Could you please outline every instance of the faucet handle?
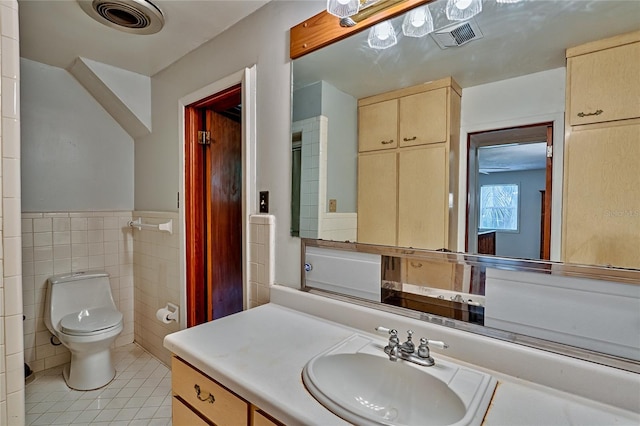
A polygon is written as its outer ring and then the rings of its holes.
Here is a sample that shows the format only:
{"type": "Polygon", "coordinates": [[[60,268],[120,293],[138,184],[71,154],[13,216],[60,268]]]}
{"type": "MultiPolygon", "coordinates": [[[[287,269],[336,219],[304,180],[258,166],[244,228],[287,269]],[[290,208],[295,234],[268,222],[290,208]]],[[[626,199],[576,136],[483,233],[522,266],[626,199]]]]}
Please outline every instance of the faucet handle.
{"type": "Polygon", "coordinates": [[[427,340],[427,344],[433,347],[435,347],[441,349],[446,349],[450,346],[443,341],[427,340]]]}
{"type": "Polygon", "coordinates": [[[390,335],[389,339],[389,343],[395,346],[395,345],[399,345],[399,339],[397,336],[398,331],[394,329],[390,329],[382,326],[379,326],[375,328],[375,330],[381,333],[389,334],[390,335]]]}

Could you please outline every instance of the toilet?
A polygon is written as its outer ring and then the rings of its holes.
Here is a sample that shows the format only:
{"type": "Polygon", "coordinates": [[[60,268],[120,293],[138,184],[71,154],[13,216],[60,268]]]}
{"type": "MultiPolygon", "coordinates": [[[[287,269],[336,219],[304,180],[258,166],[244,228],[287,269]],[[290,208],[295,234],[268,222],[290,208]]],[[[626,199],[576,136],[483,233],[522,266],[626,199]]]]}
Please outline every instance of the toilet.
{"type": "Polygon", "coordinates": [[[71,363],[64,368],[63,375],[68,387],[78,390],[91,390],[103,387],[116,376],[111,351],[111,345],[123,329],[123,314],[117,310],[112,294],[108,274],[103,271],[82,271],[73,273],[53,276],[48,279],[45,301],[44,323],[49,330],[71,353],[71,363]]]}

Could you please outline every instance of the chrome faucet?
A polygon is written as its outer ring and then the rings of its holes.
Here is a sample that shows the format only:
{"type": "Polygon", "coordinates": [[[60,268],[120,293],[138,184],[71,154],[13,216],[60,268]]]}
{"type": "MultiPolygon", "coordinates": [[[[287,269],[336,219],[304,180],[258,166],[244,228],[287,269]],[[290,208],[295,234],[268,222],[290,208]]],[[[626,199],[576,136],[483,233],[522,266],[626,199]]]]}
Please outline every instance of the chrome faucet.
{"type": "Polygon", "coordinates": [[[430,341],[424,338],[420,338],[420,343],[416,351],[415,345],[412,340],[413,330],[407,330],[407,340],[401,344],[397,335],[397,330],[379,326],[376,331],[390,334],[388,343],[384,348],[384,352],[389,356],[389,360],[395,362],[399,359],[411,362],[423,366],[431,366],[435,365],[435,361],[430,355],[430,351],[429,344],[444,349],[448,348],[447,344],[441,341],[430,341]]]}

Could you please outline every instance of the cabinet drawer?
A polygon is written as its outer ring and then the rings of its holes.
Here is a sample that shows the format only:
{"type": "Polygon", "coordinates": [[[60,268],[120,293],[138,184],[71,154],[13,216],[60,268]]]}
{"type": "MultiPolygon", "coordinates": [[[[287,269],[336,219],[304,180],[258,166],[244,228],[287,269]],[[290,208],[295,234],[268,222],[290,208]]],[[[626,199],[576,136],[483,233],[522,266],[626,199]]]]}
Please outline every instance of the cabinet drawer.
{"type": "Polygon", "coordinates": [[[178,396],[199,411],[202,415],[218,425],[246,425],[248,420],[248,406],[246,402],[176,357],[172,357],[172,387],[174,395],[178,396]]]}
{"type": "Polygon", "coordinates": [[[172,426],[209,426],[209,424],[201,418],[187,406],[175,397],[172,397],[172,426]]]}
{"type": "Polygon", "coordinates": [[[252,426],[284,426],[277,421],[273,419],[261,410],[254,406],[252,408],[252,426]]]}

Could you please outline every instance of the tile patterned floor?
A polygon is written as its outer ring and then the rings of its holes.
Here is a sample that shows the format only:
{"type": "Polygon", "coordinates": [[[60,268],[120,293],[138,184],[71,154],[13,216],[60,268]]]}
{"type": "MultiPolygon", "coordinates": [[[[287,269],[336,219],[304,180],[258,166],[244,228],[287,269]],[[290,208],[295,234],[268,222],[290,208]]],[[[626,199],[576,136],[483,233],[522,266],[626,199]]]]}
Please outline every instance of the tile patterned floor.
{"type": "Polygon", "coordinates": [[[66,425],[171,426],[171,373],[167,367],[136,344],[131,344],[114,349],[114,360],[117,374],[113,381],[101,389],[83,392],[69,389],[66,385],[62,376],[62,366],[36,373],[35,379],[26,386],[25,405],[27,426],[56,425],[66,425]]]}

